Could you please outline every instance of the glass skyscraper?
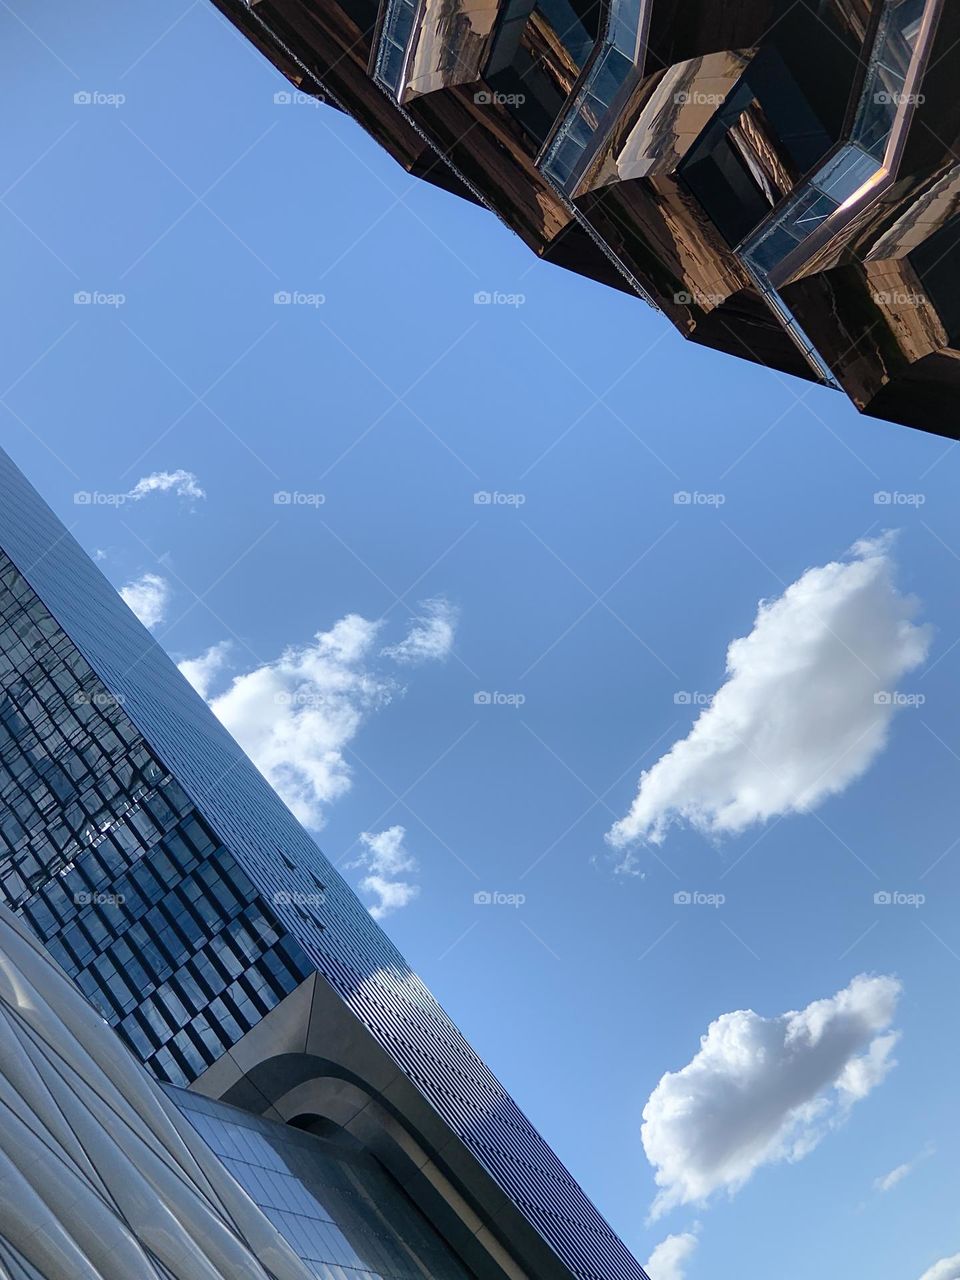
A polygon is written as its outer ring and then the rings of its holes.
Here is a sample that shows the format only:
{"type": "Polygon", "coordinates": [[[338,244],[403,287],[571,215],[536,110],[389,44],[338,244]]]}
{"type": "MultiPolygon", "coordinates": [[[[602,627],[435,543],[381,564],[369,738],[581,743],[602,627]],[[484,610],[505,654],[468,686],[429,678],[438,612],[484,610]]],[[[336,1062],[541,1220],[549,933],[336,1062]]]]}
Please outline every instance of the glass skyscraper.
{"type": "MultiPolygon", "coordinates": [[[[444,1242],[420,1241],[434,1261],[408,1274],[436,1279],[643,1280],[644,1271],[302,827],[9,458],[0,451],[0,883],[4,896],[131,1050],[175,1098],[191,1090],[190,1119],[245,1175],[238,1179],[265,1212],[279,1214],[276,1151],[257,1124],[286,1120],[288,1143],[333,1143],[386,1222],[407,1201],[444,1242]],[[214,1119],[227,1105],[264,1118],[214,1119]],[[368,1194],[377,1176],[394,1191],[368,1194]]],[[[355,1264],[358,1275],[404,1276],[384,1265],[355,1264]]],[[[331,1155],[330,1179],[346,1176],[331,1155]]],[[[303,1247],[316,1247],[316,1222],[303,1247]]]]}

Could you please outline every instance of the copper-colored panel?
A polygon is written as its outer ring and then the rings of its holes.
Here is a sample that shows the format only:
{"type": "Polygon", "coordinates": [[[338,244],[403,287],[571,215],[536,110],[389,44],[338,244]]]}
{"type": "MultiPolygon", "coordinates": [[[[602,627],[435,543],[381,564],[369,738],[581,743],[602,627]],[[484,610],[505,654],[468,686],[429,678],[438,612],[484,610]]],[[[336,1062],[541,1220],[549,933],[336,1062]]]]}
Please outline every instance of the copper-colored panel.
{"type": "Polygon", "coordinates": [[[772,206],[792,190],[800,175],[783,150],[759,102],[755,98],[742,112],[729,131],[731,143],[756,183],[772,206]]]}
{"type": "Polygon", "coordinates": [[[499,6],[498,0],[423,0],[413,40],[413,50],[407,67],[406,82],[401,94],[401,101],[453,85],[469,83],[479,80],[482,68],[489,54],[490,40],[497,17],[499,6]]]}
{"type": "Polygon", "coordinates": [[[715,114],[743,73],[753,54],[753,50],[730,50],[704,56],[670,67],[663,73],[649,77],[637,86],[605,143],[599,150],[580,181],[575,194],[606,184],[672,171],[715,114]]]}

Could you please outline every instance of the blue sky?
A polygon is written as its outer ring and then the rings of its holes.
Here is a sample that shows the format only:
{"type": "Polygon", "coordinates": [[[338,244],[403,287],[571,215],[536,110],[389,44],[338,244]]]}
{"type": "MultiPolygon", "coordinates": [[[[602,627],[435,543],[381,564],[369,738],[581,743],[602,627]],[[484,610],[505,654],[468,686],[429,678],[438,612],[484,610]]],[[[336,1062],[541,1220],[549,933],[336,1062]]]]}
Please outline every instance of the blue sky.
{"type": "MultiPolygon", "coordinates": [[[[959,948],[956,819],[960,455],[944,440],[857,417],[844,398],[690,346],[644,304],[539,262],[490,215],[406,177],[351,121],[326,108],[273,102],[282,81],[204,2],[74,7],[46,0],[0,11],[7,139],[0,171],[6,334],[0,357],[2,443],[120,589],[154,574],[155,634],[179,662],[228,643],[209,695],[320,829],[317,839],[371,904],[383,903],[388,930],[639,1257],[657,1259],[654,1279],[831,1275],[913,1280],[958,1252],[956,1146],[959,948]],[[739,682],[697,732],[701,764],[661,767],[620,850],[604,837],[632,808],[640,776],[685,737],[724,679],[728,644],[751,634],[739,682]],[[665,1119],[672,1100],[691,1108],[688,1128],[665,1119]],[[480,290],[524,299],[476,306],[480,290]],[[788,812],[816,779],[809,813],[788,812]],[[730,1104],[745,1079],[755,1109],[730,1104]],[[925,899],[875,904],[878,892],[925,899]]],[[[954,1280],[957,1258],[932,1276],[954,1280]]]]}

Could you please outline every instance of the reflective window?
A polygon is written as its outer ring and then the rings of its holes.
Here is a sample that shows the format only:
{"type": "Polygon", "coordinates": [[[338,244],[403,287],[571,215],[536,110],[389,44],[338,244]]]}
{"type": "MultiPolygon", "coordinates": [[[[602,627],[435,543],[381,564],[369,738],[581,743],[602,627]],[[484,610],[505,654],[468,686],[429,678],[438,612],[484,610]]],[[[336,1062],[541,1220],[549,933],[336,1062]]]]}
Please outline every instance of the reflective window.
{"type": "Polygon", "coordinates": [[[277,1228],[318,1280],[342,1280],[345,1274],[357,1280],[471,1280],[471,1275],[387,1171],[370,1154],[291,1127],[258,1118],[233,1107],[173,1088],[167,1092],[234,1177],[277,1228]]]}

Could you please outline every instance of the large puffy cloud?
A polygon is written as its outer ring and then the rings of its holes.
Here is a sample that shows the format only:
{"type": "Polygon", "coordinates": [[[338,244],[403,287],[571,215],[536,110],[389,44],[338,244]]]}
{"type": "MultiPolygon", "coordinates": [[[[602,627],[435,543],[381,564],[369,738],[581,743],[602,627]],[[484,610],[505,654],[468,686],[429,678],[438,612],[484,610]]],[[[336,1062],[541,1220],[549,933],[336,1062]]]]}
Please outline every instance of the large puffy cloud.
{"type": "Polygon", "coordinates": [[[151,494],[173,491],[177,496],[192,499],[202,499],[206,497],[206,493],[200,486],[197,476],[189,471],[179,469],[171,472],[165,471],[155,472],[139,479],[126,496],[133,501],[139,501],[151,494]]]}
{"type": "MultiPolygon", "coordinates": [[[[325,807],[345,793],[351,785],[351,771],[343,753],[370,711],[388,702],[397,686],[370,666],[381,624],[352,613],[338,620],[330,630],[317,633],[310,645],[288,647],[277,660],[234,678],[229,688],[211,701],[211,708],[301,821],[316,829],[323,824],[325,807]]],[[[209,672],[210,650],[199,661],[209,672]]]]}
{"type": "Polygon", "coordinates": [[[960,1252],[936,1263],[924,1273],[920,1280],[960,1280],[960,1252]]]}
{"type": "MultiPolygon", "coordinates": [[[[900,594],[894,583],[890,537],[856,543],[847,559],[808,570],[778,598],[760,603],[751,634],[733,641],[727,651],[727,679],[687,735],[644,774],[630,812],[607,833],[611,845],[623,850],[638,839],[660,844],[671,823],[682,818],[706,833],[734,833],[772,816],[811,809],[861,776],[884,746],[896,705],[897,682],[924,660],[930,644],[930,630],[913,622],[917,602],[900,594]]],[[[633,870],[633,859],[628,851],[621,869],[633,870]]]]}
{"type": "Polygon", "coordinates": [[[403,664],[415,664],[427,661],[441,661],[447,658],[452,650],[457,619],[457,610],[445,598],[437,597],[420,603],[421,612],[415,619],[407,636],[397,644],[384,648],[383,654],[403,664]]]}
{"type": "Polygon", "coordinates": [[[806,1008],[766,1019],[749,1009],[724,1014],[711,1024],[694,1058],[679,1071],[663,1075],[643,1111],[642,1141],[660,1189],[653,1208],[653,1217],[676,1205],[703,1202],[720,1189],[734,1193],[762,1166],[807,1155],[852,1106],[880,1083],[894,1064],[891,1056],[898,1034],[890,1030],[901,987],[894,977],[860,975],[835,996],[811,1003],[806,1008]]]}
{"type": "Polygon", "coordinates": [[[417,871],[417,862],[405,847],[406,830],[402,825],[395,825],[378,833],[362,832],[359,839],[365,850],[351,866],[364,868],[366,873],[359,883],[359,888],[362,892],[375,895],[376,900],[370,908],[371,915],[378,920],[405,906],[418,895],[420,886],[399,878],[402,874],[417,871]]]}
{"type": "Polygon", "coordinates": [[[656,1246],[644,1268],[652,1280],[684,1280],[687,1262],[697,1247],[698,1239],[695,1233],[688,1232],[679,1234],[672,1234],[656,1246]]]}
{"type": "Polygon", "coordinates": [[[154,629],[163,622],[172,596],[170,585],[167,580],[154,573],[148,572],[120,588],[120,595],[128,606],[148,629],[154,629]]]}

